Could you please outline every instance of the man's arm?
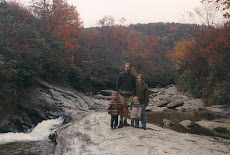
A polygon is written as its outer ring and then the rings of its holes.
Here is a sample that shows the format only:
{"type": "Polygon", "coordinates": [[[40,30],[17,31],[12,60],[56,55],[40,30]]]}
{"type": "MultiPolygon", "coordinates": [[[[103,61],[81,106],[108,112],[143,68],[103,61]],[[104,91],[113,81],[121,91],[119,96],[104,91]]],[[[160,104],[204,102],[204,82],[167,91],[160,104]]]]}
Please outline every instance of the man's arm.
{"type": "Polygon", "coordinates": [[[134,88],[134,97],[136,94],[136,78],[133,74],[134,78],[133,84],[134,88]]]}
{"type": "Polygon", "coordinates": [[[149,100],[149,92],[148,85],[146,84],[145,97],[145,102],[146,106],[148,106],[149,100]]]}
{"type": "Polygon", "coordinates": [[[121,73],[120,73],[117,78],[116,85],[116,91],[119,92],[120,86],[120,79],[121,73]]]}

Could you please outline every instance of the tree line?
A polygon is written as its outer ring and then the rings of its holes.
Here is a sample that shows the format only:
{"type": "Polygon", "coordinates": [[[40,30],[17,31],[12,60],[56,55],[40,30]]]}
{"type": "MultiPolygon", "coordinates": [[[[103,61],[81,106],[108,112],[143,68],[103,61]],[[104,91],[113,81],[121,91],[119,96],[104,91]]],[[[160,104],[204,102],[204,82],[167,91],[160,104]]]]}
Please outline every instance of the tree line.
{"type": "Polygon", "coordinates": [[[210,104],[227,104],[229,100],[229,72],[226,67],[229,67],[229,49],[228,45],[229,37],[228,25],[226,22],[225,27],[218,28],[188,24],[166,23],[160,23],[140,24],[124,26],[123,20],[118,24],[113,17],[106,16],[99,21],[99,26],[92,28],[84,28],[78,12],[74,6],[70,5],[64,0],[43,1],[39,0],[34,0],[31,6],[26,8],[15,2],[0,1],[0,81],[1,85],[0,90],[1,107],[5,107],[12,103],[12,105],[20,100],[23,96],[23,91],[36,84],[36,80],[40,79],[63,84],[69,84],[79,90],[84,91],[95,91],[98,89],[114,88],[118,73],[122,71],[125,62],[130,62],[133,66],[132,71],[134,74],[141,73],[145,75],[147,83],[152,87],[161,86],[165,86],[176,82],[181,90],[188,91],[200,97],[205,97],[210,104]]]}

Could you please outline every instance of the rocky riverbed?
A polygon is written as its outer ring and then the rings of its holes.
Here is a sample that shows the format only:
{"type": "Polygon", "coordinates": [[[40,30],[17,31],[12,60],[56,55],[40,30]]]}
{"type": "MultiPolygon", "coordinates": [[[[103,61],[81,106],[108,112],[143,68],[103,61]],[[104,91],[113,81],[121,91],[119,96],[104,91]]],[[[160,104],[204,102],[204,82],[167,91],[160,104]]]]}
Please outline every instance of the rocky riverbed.
{"type": "Polygon", "coordinates": [[[187,134],[176,132],[172,130],[162,128],[151,124],[147,124],[149,130],[144,130],[130,127],[126,127],[119,129],[115,129],[111,130],[109,125],[110,117],[107,113],[103,112],[96,112],[98,113],[93,113],[79,121],[73,123],[71,126],[59,132],[58,143],[55,154],[60,155],[64,154],[67,155],[83,154],[88,155],[102,155],[117,155],[121,154],[126,155],[130,154],[137,155],[143,154],[144,155],[158,155],[171,154],[176,155],[180,154],[183,155],[200,154],[209,155],[226,154],[230,154],[230,140],[220,138],[196,135],[194,134],[187,134]]]}
{"type": "MultiPolygon", "coordinates": [[[[26,105],[30,111],[37,113],[40,119],[48,119],[57,118],[61,116],[64,120],[64,124],[57,130],[57,143],[56,150],[54,144],[50,143],[47,136],[44,142],[50,145],[40,145],[40,142],[20,142],[8,144],[4,144],[0,146],[2,152],[10,152],[16,154],[22,153],[27,154],[58,154],[118,154],[119,151],[122,154],[128,154],[132,153],[137,154],[141,152],[151,154],[229,154],[229,140],[224,138],[229,138],[229,107],[225,106],[221,106],[205,107],[202,100],[194,98],[188,94],[179,92],[174,85],[163,88],[158,88],[150,89],[150,102],[147,108],[148,122],[148,130],[146,131],[140,129],[136,129],[128,127],[111,131],[109,127],[109,116],[106,112],[113,90],[105,90],[99,91],[97,95],[91,93],[87,94],[82,94],[70,87],[66,86],[58,86],[40,81],[41,87],[38,87],[29,93],[29,101],[35,105],[35,107],[26,105]],[[38,108],[41,102],[42,108],[38,108]],[[170,128],[179,132],[169,130],[170,128]],[[114,147],[115,151],[109,149],[114,147]],[[15,145],[20,146],[15,148],[15,145]]],[[[18,115],[17,118],[19,124],[21,123],[23,128],[27,124],[31,123],[33,117],[24,119],[18,115]]],[[[5,129],[12,129],[16,124],[10,124],[5,129]]],[[[22,116],[30,116],[24,112],[22,116]]],[[[5,123],[11,120],[0,122],[5,123]]]]}

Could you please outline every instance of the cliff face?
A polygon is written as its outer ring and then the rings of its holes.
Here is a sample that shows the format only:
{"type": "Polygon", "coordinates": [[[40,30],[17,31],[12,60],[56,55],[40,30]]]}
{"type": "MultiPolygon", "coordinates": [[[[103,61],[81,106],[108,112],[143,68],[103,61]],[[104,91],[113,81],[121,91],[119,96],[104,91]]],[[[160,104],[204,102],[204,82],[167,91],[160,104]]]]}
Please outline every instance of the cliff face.
{"type": "Polygon", "coordinates": [[[139,129],[131,127],[124,127],[120,129],[115,129],[111,130],[109,124],[110,120],[110,116],[106,113],[97,112],[85,117],[81,120],[79,122],[75,122],[67,128],[61,131],[58,136],[58,144],[56,148],[56,155],[67,154],[95,154],[93,155],[106,154],[114,155],[123,154],[132,154],[136,155],[143,154],[182,154],[180,155],[189,154],[207,154],[211,155],[222,154],[230,154],[230,145],[229,147],[230,140],[222,139],[220,138],[181,133],[159,127],[151,124],[147,124],[148,130],[139,129]]]}
{"type": "Polygon", "coordinates": [[[6,112],[2,109],[0,109],[1,114],[0,119],[1,119],[0,124],[0,133],[11,132],[25,132],[32,129],[39,123],[43,120],[54,118],[63,117],[65,121],[69,121],[75,117],[78,117],[79,112],[84,112],[88,111],[90,106],[93,107],[96,101],[88,98],[83,95],[70,87],[66,86],[58,86],[50,84],[46,82],[40,81],[36,87],[31,88],[26,92],[23,100],[12,108],[10,112],[6,112]]]}
{"type": "Polygon", "coordinates": [[[47,89],[38,86],[28,89],[25,95],[24,99],[11,108],[10,107],[10,111],[5,112],[5,115],[1,115],[0,130],[1,133],[8,132],[25,132],[33,128],[34,127],[43,120],[45,120],[51,118],[55,118],[59,117],[61,112],[60,111],[55,105],[48,102],[44,102],[44,96],[47,96],[47,89]]]}

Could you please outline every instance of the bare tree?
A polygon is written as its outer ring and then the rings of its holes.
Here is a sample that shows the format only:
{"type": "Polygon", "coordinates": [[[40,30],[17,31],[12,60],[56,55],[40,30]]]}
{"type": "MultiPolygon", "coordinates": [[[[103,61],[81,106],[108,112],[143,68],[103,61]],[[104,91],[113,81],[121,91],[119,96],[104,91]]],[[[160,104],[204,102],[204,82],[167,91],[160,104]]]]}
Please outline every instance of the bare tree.
{"type": "Polygon", "coordinates": [[[187,14],[192,21],[198,24],[200,24],[210,26],[219,26],[224,24],[224,19],[222,15],[220,9],[219,11],[215,2],[207,1],[201,1],[202,5],[201,6],[196,8],[193,12],[187,12],[187,14]]]}

